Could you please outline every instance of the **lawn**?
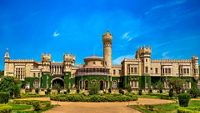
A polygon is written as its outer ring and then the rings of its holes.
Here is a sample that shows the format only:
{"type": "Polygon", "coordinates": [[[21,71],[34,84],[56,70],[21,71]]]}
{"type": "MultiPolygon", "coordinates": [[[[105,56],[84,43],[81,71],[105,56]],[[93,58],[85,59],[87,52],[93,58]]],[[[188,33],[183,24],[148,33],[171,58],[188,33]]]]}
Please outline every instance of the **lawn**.
{"type": "MultiPolygon", "coordinates": [[[[179,107],[178,103],[173,103],[171,104],[155,105],[132,105],[128,106],[139,111],[143,113],[177,113],[177,110],[179,107]]],[[[200,105],[200,101],[196,100],[191,100],[188,107],[199,107],[200,105]]]]}

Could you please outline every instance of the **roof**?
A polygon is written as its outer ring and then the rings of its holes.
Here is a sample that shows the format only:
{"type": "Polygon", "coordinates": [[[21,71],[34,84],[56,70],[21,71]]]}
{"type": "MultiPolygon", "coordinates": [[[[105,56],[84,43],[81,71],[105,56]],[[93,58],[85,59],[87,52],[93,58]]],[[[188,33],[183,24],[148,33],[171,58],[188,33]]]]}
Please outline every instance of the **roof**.
{"type": "Polygon", "coordinates": [[[102,61],[103,59],[103,58],[98,56],[92,55],[94,56],[86,57],[84,60],[84,61],[88,61],[93,60],[91,61],[95,60],[102,61]]]}

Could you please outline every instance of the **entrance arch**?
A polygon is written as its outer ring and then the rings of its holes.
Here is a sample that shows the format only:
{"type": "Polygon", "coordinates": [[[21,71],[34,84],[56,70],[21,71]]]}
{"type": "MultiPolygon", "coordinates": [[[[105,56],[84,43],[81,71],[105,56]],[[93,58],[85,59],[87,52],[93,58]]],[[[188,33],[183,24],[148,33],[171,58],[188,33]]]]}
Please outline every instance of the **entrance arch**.
{"type": "Polygon", "coordinates": [[[59,88],[64,88],[64,80],[62,78],[58,77],[57,77],[53,79],[52,79],[51,83],[51,87],[57,89],[55,88],[61,87],[59,88]]]}

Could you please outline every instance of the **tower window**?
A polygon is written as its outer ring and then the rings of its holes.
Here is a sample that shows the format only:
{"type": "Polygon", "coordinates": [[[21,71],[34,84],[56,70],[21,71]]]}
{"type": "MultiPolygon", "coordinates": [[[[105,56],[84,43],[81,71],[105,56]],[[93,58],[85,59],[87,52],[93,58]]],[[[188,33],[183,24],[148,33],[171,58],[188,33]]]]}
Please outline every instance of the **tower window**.
{"type": "Polygon", "coordinates": [[[113,69],[113,75],[117,74],[116,73],[115,69],[114,71],[113,69]]]}
{"type": "Polygon", "coordinates": [[[134,73],[137,73],[137,68],[135,66],[134,71],[134,73]]]}
{"type": "Polygon", "coordinates": [[[146,69],[146,73],[148,73],[148,67],[146,67],[145,71],[146,69]]]}
{"type": "Polygon", "coordinates": [[[96,64],[94,60],[93,64],[96,64]]]}
{"type": "Polygon", "coordinates": [[[155,73],[158,74],[158,68],[155,68],[155,73]]]}

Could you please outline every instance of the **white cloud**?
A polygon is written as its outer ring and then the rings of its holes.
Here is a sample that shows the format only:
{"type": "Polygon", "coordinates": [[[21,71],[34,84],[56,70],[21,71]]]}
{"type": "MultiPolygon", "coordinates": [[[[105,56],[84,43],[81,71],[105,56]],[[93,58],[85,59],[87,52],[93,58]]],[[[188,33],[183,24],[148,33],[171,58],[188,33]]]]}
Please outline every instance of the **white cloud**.
{"type": "Polygon", "coordinates": [[[186,2],[188,0],[177,0],[169,3],[157,5],[153,7],[149,10],[146,12],[145,11],[145,15],[148,15],[151,11],[156,10],[161,8],[172,7],[173,6],[182,4],[186,2]]]}
{"type": "Polygon", "coordinates": [[[53,37],[57,37],[61,34],[55,31],[53,34],[53,37]]]}
{"type": "Polygon", "coordinates": [[[128,41],[130,41],[134,38],[130,36],[130,32],[126,32],[122,35],[122,39],[124,39],[128,41]]]}
{"type": "Polygon", "coordinates": [[[125,55],[118,57],[117,58],[113,60],[113,64],[121,64],[121,62],[122,62],[124,58],[135,58],[135,55],[129,54],[131,55],[125,55]]]}

